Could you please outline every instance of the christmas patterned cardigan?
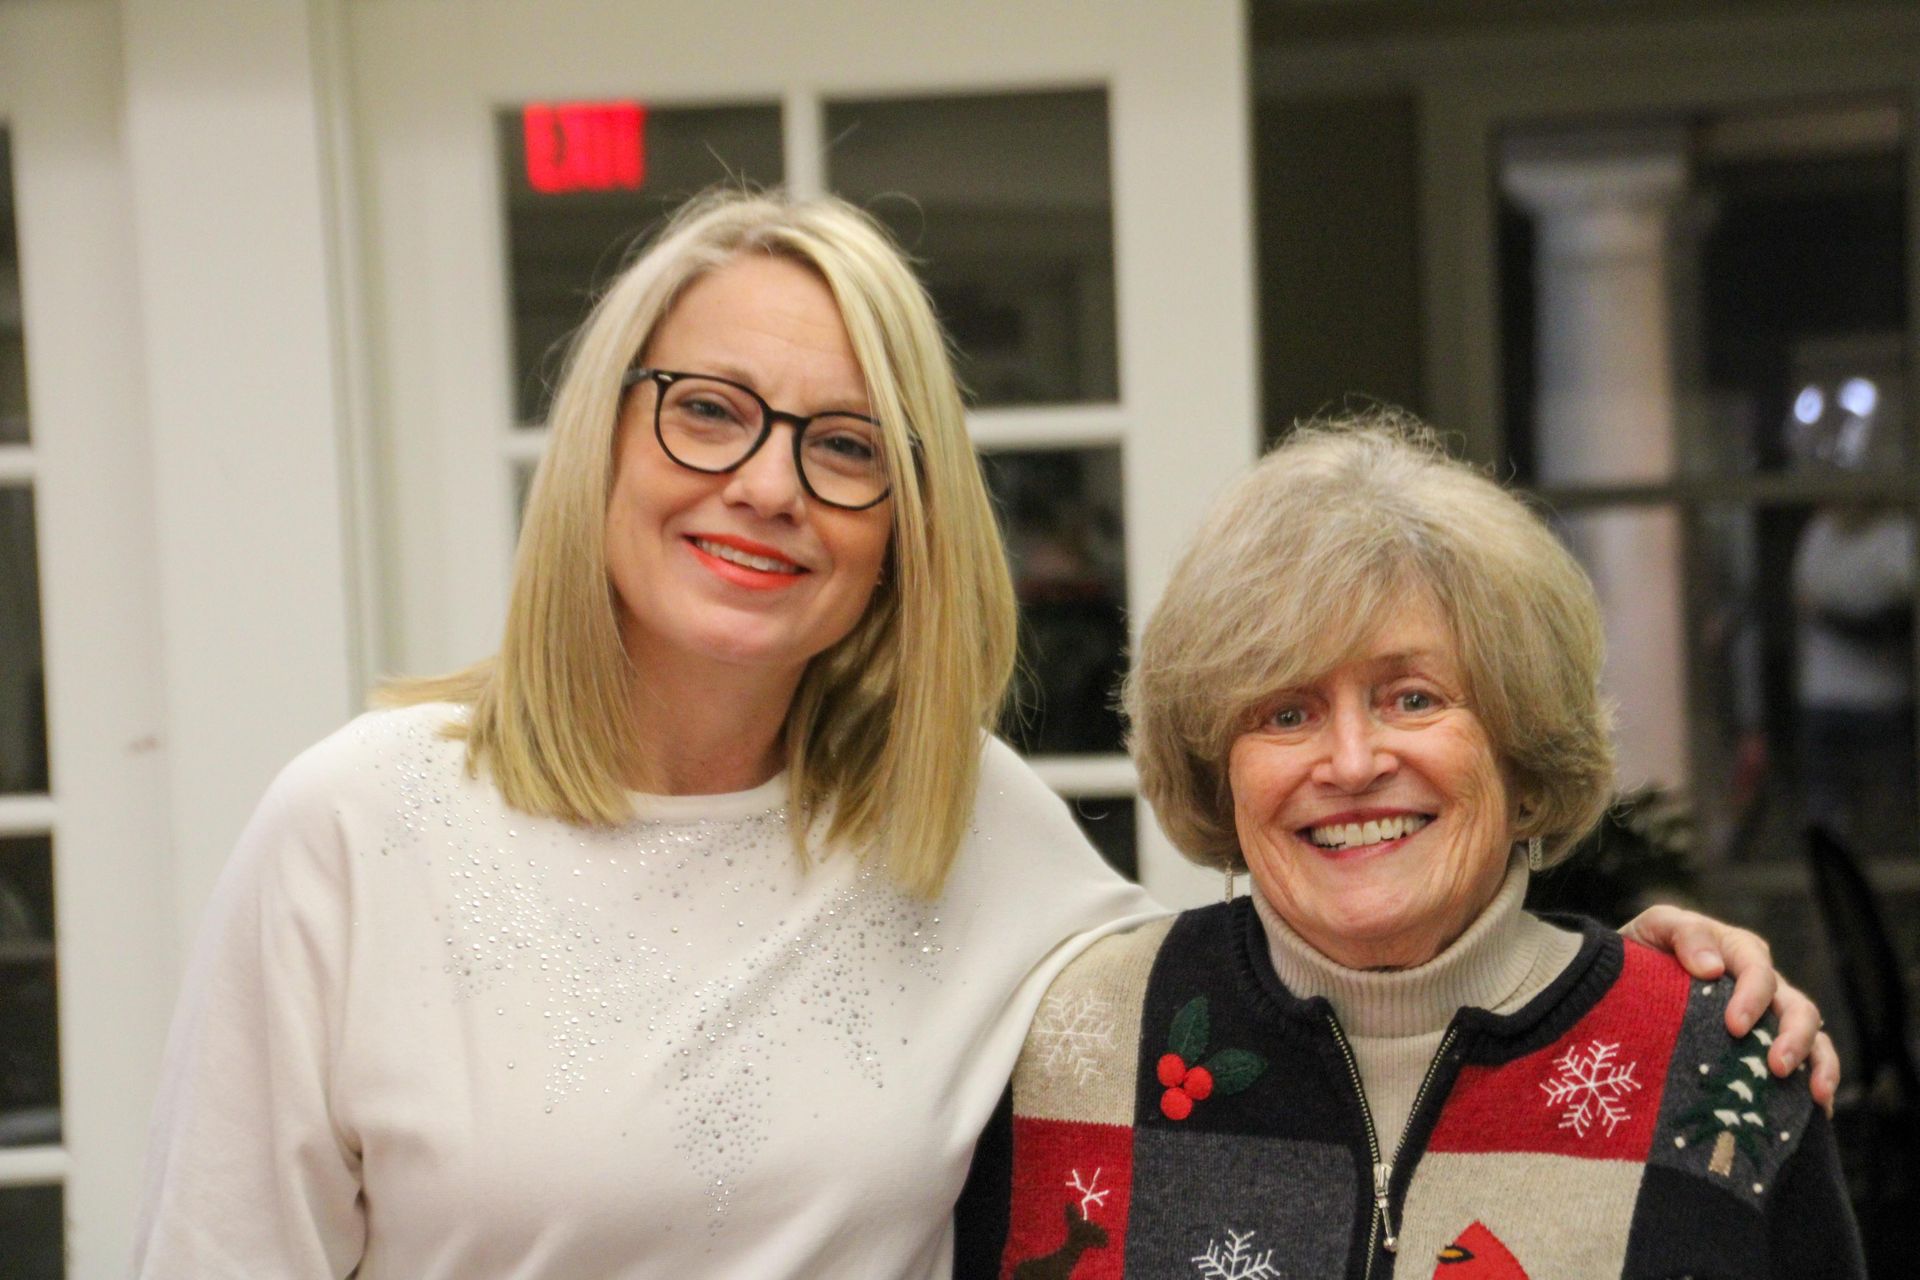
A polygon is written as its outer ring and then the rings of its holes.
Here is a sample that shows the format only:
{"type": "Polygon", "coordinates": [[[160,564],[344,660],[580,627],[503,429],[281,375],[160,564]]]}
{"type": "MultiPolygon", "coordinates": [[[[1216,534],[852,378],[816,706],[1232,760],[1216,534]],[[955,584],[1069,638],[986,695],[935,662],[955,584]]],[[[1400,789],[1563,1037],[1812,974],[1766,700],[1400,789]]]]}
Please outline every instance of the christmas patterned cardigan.
{"type": "Polygon", "coordinates": [[[1766,1070],[1767,1029],[1734,1041],[1722,1021],[1732,982],[1691,981],[1671,959],[1589,924],[1576,959],[1537,997],[1511,1015],[1466,1008],[1454,1016],[1416,1102],[1398,1153],[1378,1153],[1345,1037],[1324,999],[1299,1000],[1281,985],[1248,898],[1156,922],[1096,944],[1051,987],[1001,1109],[981,1141],[959,1208],[955,1276],[1090,1280],[1119,1275],[1232,1280],[1417,1277],[1858,1277],[1865,1273],[1829,1127],[1798,1076],[1780,1082],[1766,1070]]]}

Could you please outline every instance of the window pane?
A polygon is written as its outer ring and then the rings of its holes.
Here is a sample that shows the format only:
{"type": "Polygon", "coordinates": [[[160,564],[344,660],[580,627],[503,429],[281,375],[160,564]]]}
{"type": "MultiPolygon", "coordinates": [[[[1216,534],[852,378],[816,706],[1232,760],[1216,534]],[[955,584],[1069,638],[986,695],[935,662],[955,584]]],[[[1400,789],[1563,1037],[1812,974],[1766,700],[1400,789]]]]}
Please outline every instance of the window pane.
{"type": "Polygon", "coordinates": [[[1069,807],[1082,830],[1111,866],[1129,879],[1138,879],[1138,860],[1136,840],[1136,799],[1129,797],[1081,797],[1069,800],[1069,807]]]}
{"type": "Polygon", "coordinates": [[[1802,832],[1809,823],[1822,823],[1867,857],[1911,857],[1916,838],[1913,596],[1915,547],[1913,521],[1904,509],[1870,505],[1743,507],[1716,503],[1697,518],[1692,627],[1696,636],[1697,733],[1702,744],[1700,794],[1706,829],[1732,860],[1803,860],[1802,832]]]}
{"type": "Polygon", "coordinates": [[[828,104],[829,176],[833,189],[883,219],[916,261],[959,351],[958,370],[975,403],[984,405],[1110,402],[1118,397],[1107,102],[1103,89],[838,102],[828,104]]]}
{"type": "Polygon", "coordinates": [[[29,438],[22,301],[14,212],[9,131],[0,126],[0,444],[26,443],[29,438]]]}
{"type": "Polygon", "coordinates": [[[1889,389],[1902,371],[1908,314],[1907,114],[1894,102],[1855,100],[1653,123],[1630,121],[1567,133],[1530,132],[1509,138],[1503,163],[1500,262],[1508,442],[1520,478],[1545,486],[1661,483],[1677,476],[1897,474],[1913,461],[1902,405],[1889,389]]]}
{"type": "Polygon", "coordinates": [[[0,486],[0,792],[45,792],[49,785],[33,492],[29,488],[0,486]]]}
{"type": "Polygon", "coordinates": [[[61,1133],[56,1004],[51,840],[43,836],[0,839],[0,1147],[59,1143],[61,1133]]]}
{"type": "Polygon", "coordinates": [[[669,212],[691,195],[718,184],[772,186],[784,180],[779,106],[642,107],[637,104],[529,104],[499,113],[498,141],[506,199],[516,421],[522,425],[539,425],[568,340],[597,294],[669,212]]]}
{"type": "Polygon", "coordinates": [[[984,456],[983,464],[1008,543],[1021,613],[1020,669],[1015,682],[1016,702],[1001,730],[1022,750],[1031,753],[1118,753],[1124,750],[1120,718],[1114,704],[1123,669],[1125,640],[1125,570],[1119,449],[1109,448],[1077,451],[1000,452],[984,456]]]}
{"type": "Polygon", "coordinates": [[[4,1253],[0,1255],[0,1273],[8,1280],[61,1280],[65,1273],[63,1254],[63,1193],[59,1186],[0,1187],[0,1240],[5,1243],[4,1253]]]}

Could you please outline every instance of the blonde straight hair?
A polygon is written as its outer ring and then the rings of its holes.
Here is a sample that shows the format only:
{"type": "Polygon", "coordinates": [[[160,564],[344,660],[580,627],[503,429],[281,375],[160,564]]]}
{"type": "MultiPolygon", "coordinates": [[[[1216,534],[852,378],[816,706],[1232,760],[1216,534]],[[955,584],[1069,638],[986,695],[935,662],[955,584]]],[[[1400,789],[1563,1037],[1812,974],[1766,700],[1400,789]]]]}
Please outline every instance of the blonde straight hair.
{"type": "Polygon", "coordinates": [[[659,758],[672,744],[638,742],[629,707],[646,693],[623,648],[605,553],[605,529],[624,373],[640,358],[656,328],[690,284],[745,253],[787,257],[820,274],[838,305],[892,459],[891,542],[886,572],[856,628],[809,664],[789,709],[784,732],[796,855],[805,861],[814,820],[826,816],[826,841],[879,858],[901,888],[926,897],[939,893],[970,822],[984,739],[999,715],[1014,661],[1016,611],[1005,554],[970,441],[945,339],[922,286],[882,227],[838,199],[720,191],[691,201],[605,292],[573,342],[549,415],[550,439],[525,507],[503,640],[495,657],[443,676],[393,682],[379,696],[388,705],[449,700],[470,709],[445,731],[466,741],[469,772],[485,769],[511,807],[580,824],[616,825],[632,818],[629,785],[657,785],[659,758]]]}

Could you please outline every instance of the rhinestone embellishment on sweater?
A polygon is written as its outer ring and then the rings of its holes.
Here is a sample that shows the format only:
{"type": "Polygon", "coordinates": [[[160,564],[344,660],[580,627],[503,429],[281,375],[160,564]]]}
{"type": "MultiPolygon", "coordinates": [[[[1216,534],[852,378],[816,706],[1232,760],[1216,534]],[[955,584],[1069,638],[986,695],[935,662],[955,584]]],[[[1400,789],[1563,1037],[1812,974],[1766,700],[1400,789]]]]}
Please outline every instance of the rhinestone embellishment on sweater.
{"type": "MultiPolygon", "coordinates": [[[[538,819],[509,820],[503,839],[497,803],[477,788],[448,786],[461,775],[461,744],[425,738],[399,771],[401,842],[418,844],[443,871],[449,886],[440,920],[453,992],[491,1017],[534,1016],[541,1022],[546,1051],[539,1107],[551,1115],[612,1074],[626,1072],[667,1098],[674,1118],[673,1152],[707,1189],[715,1227],[772,1131],[774,1089],[769,1065],[800,1048],[831,1044],[849,1077],[878,1090],[886,1086],[874,1015],[875,1007],[914,997],[882,972],[938,981],[942,948],[935,909],[897,891],[883,871],[865,866],[839,873],[842,883],[827,893],[799,891],[808,876],[832,873],[824,865],[802,872],[792,851],[785,807],[722,820],[636,821],[612,832],[588,832],[538,819]]],[[[522,1074],[536,1063],[506,1062],[500,1068],[522,1074]]]]}

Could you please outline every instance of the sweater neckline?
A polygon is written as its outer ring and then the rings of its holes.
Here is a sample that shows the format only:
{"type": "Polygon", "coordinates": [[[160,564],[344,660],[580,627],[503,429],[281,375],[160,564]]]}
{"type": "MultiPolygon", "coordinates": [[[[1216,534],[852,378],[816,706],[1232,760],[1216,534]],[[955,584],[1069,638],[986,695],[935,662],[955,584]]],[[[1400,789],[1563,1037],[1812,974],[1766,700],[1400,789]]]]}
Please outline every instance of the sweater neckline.
{"type": "MultiPolygon", "coordinates": [[[[1477,1061],[1500,1062],[1552,1042],[1599,1000],[1624,968],[1624,942],[1619,934],[1586,917],[1553,917],[1550,922],[1581,934],[1581,944],[1572,961],[1540,992],[1515,1011],[1499,1013],[1472,1007],[1459,1009],[1452,1024],[1467,1034],[1461,1051],[1477,1061]]],[[[1250,895],[1187,914],[1207,917],[1216,922],[1202,927],[1224,930],[1229,966],[1250,1006],[1275,1022],[1276,1030],[1314,1037],[1334,1011],[1325,996],[1297,996],[1275,973],[1268,943],[1250,895]]]]}
{"type": "Polygon", "coordinates": [[[1325,997],[1348,1033],[1365,1037],[1398,1037],[1440,1033],[1460,1008],[1496,1009],[1514,999],[1533,974],[1543,949],[1553,941],[1554,928],[1521,910],[1530,878],[1523,858],[1513,856],[1496,894],[1463,934],[1432,960],[1410,969],[1369,971],[1344,967],[1310,946],[1255,889],[1252,896],[1274,970],[1287,989],[1303,997],[1325,997]]]}
{"type": "Polygon", "coordinates": [[[627,792],[636,821],[673,824],[739,821],[775,814],[787,804],[789,796],[788,773],[783,770],[766,782],[748,790],[711,794],[671,795],[632,791],[627,792]]]}

